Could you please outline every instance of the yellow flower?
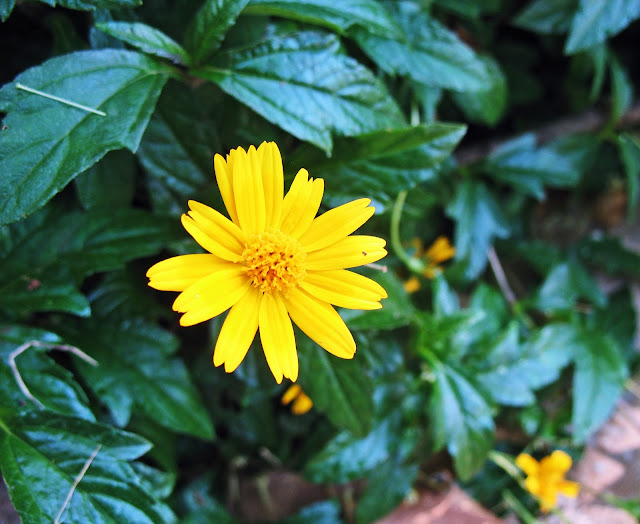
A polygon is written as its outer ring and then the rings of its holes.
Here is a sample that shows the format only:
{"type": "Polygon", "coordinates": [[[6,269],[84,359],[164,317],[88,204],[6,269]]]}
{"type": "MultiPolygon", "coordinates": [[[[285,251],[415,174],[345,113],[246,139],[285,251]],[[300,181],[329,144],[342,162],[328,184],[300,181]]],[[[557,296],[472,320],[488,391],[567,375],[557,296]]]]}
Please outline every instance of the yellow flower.
{"type": "Polygon", "coordinates": [[[268,365],[278,383],[285,377],[295,381],[298,375],[298,360],[292,320],[313,340],[327,351],[341,358],[351,359],[357,349],[350,331],[332,305],[354,309],[379,309],[386,292],[378,283],[346,269],[377,261],[386,255],[385,241],[374,236],[350,235],[375,213],[369,199],[364,198],[340,206],[316,217],[324,191],[324,180],[310,179],[306,168],[299,171],[285,197],[282,159],[277,144],[264,142],[259,148],[233,149],[226,159],[219,155],[214,158],[216,179],[230,220],[214,209],[194,201],[189,201],[190,212],[182,216],[182,225],[208,253],[179,256],[157,263],[148,270],[149,285],[155,289],[181,292],[173,304],[173,309],[183,314],[179,322],[183,327],[206,321],[230,309],[215,345],[213,360],[215,366],[225,365],[225,371],[233,372],[243,360],[258,330],[268,365]]]}
{"type": "Polygon", "coordinates": [[[420,289],[421,285],[420,280],[414,275],[410,277],[403,283],[403,286],[406,292],[410,294],[414,293],[420,289]]]}
{"type": "Polygon", "coordinates": [[[454,257],[456,250],[450,243],[448,238],[444,236],[439,236],[433,243],[426,252],[424,256],[428,263],[426,268],[424,269],[423,274],[426,278],[433,279],[440,270],[440,264],[454,257]]]}
{"type": "Polygon", "coordinates": [[[524,471],[527,476],[525,480],[525,488],[539,500],[542,512],[546,512],[555,507],[558,493],[573,498],[577,496],[580,489],[580,483],[565,480],[565,476],[572,466],[572,460],[570,456],[561,450],[556,450],[549,456],[542,458],[539,462],[527,454],[520,454],[516,459],[517,466],[524,471]]]}
{"type": "Polygon", "coordinates": [[[298,384],[292,384],[287,390],[282,397],[281,401],[283,405],[287,405],[293,401],[291,408],[292,413],[296,415],[302,415],[308,412],[313,406],[313,402],[302,390],[298,384]]]}
{"type": "MultiPolygon", "coordinates": [[[[413,238],[411,242],[414,252],[412,256],[415,259],[420,259],[424,257],[426,264],[420,262],[419,266],[421,266],[420,273],[426,278],[433,279],[441,269],[440,264],[454,257],[456,250],[450,243],[448,238],[444,236],[439,236],[432,244],[424,254],[424,248],[421,240],[417,238],[413,238]]],[[[403,285],[406,292],[411,294],[417,292],[421,287],[420,279],[414,275],[405,281],[403,285]]],[[[416,267],[415,271],[419,270],[416,267]]]]}

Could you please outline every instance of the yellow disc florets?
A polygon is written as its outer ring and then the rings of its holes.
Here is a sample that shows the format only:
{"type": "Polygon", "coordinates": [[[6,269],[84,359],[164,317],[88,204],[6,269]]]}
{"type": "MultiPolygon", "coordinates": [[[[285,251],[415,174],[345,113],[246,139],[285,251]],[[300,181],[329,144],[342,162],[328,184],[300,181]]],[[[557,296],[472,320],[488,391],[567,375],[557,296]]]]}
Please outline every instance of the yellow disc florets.
{"type": "Polygon", "coordinates": [[[262,233],[251,235],[242,254],[242,262],[248,275],[252,280],[253,285],[264,292],[269,292],[273,290],[284,292],[289,288],[298,284],[306,275],[304,264],[307,255],[297,240],[277,230],[269,230],[262,233]]]}

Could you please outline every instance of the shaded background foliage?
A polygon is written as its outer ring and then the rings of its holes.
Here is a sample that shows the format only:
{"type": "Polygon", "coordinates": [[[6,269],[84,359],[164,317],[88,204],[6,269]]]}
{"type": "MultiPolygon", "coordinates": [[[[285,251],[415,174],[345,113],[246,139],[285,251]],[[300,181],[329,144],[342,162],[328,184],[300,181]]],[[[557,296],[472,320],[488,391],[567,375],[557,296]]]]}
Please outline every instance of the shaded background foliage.
{"type": "Polygon", "coordinates": [[[13,502],[24,522],[235,522],[244,513],[241,487],[273,468],[298,472],[310,481],[334,485],[350,483],[360,493],[355,507],[340,508],[347,498],[316,503],[289,517],[278,498],[267,505],[282,522],[370,522],[395,506],[436,459],[449,456],[454,473],[488,504],[501,508],[500,497],[477,488],[497,474],[484,463],[491,448],[548,450],[561,445],[576,451],[609,415],[638,361],[634,348],[636,313],[626,284],[639,275],[639,257],[614,235],[613,227],[636,219],[640,170],[639,109],[634,96],[640,73],[636,59],[640,2],[625,0],[444,1],[320,0],[48,0],[28,2],[0,0],[1,84],[0,189],[0,467],[13,502]],[[222,207],[210,166],[213,154],[273,139],[282,149],[288,180],[302,166],[326,181],[325,206],[364,196],[374,198],[377,214],[363,230],[391,240],[386,273],[368,270],[390,293],[381,312],[342,311],[360,348],[353,362],[334,358],[299,336],[300,384],[314,402],[313,412],[297,418],[278,402],[285,388],[275,384],[255,346],[233,376],[211,366],[211,352],[221,321],[181,330],[166,298],[145,287],[145,268],[166,254],[193,252],[197,246],[177,225],[189,197],[222,207]],[[442,233],[453,237],[456,260],[434,280],[424,278],[409,245],[413,237],[429,243],[442,233]],[[413,271],[422,281],[422,289],[410,296],[401,284],[413,271]],[[70,501],[64,500],[91,453],[97,453],[70,501]],[[99,362],[97,366],[63,349],[74,345],[99,362]],[[98,113],[47,98],[34,90],[92,108],[98,113]],[[497,425],[516,439],[495,442],[497,425]],[[615,278],[616,286],[598,286],[602,274],[615,278]]]}

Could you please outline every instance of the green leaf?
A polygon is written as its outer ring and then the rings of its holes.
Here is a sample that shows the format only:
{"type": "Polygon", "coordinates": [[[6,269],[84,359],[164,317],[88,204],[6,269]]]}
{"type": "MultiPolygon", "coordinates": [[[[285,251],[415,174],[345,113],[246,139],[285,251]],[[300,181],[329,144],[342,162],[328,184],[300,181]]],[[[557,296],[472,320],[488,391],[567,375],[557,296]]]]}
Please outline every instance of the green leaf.
{"type": "Polygon", "coordinates": [[[575,356],[579,349],[579,336],[574,325],[561,323],[554,323],[544,327],[531,336],[523,349],[524,358],[516,365],[517,373],[523,376],[528,376],[529,385],[535,390],[545,386],[558,379],[560,372],[575,356]]]}
{"type": "Polygon", "coordinates": [[[581,173],[579,166],[580,157],[567,155],[562,149],[564,144],[560,142],[540,147],[536,147],[536,139],[534,134],[529,133],[505,143],[490,154],[484,164],[484,169],[497,180],[507,183],[523,193],[531,195],[540,200],[545,197],[544,184],[556,187],[573,187],[579,182],[581,173]]]}
{"type": "Polygon", "coordinates": [[[189,27],[185,39],[185,44],[191,55],[193,64],[200,65],[206,62],[219,47],[226,33],[234,24],[238,16],[247,4],[249,0],[205,0],[204,4],[196,14],[189,27]]]}
{"type": "Polygon", "coordinates": [[[518,341],[518,326],[514,321],[508,328],[486,351],[476,355],[474,361],[468,364],[476,369],[475,374],[479,383],[490,393],[495,402],[508,406],[523,406],[535,404],[534,391],[558,379],[560,372],[571,360],[579,349],[578,334],[573,326],[566,324],[551,324],[532,334],[525,344],[518,341]]]}
{"type": "Polygon", "coordinates": [[[584,330],[580,337],[580,349],[575,355],[575,370],[573,384],[573,405],[572,420],[573,438],[575,442],[582,443],[606,420],[613,410],[622,391],[628,372],[621,350],[613,339],[599,330],[584,330]]]}
{"type": "Polygon", "coordinates": [[[98,161],[110,150],[127,148],[135,152],[169,71],[154,61],[138,53],[112,50],[78,52],[52,59],[19,75],[14,82],[6,85],[0,90],[0,111],[7,113],[0,136],[0,171],[7,174],[0,179],[0,225],[23,218],[42,206],[76,176],[98,161]],[[106,113],[105,117],[17,88],[18,84],[69,100],[106,113]]]}
{"type": "Polygon", "coordinates": [[[457,369],[451,365],[438,362],[433,367],[435,382],[428,412],[432,424],[436,449],[445,446],[453,458],[456,472],[462,480],[468,480],[483,464],[489,451],[493,447],[494,429],[491,406],[462,369],[457,369]]]}
{"type": "Polygon", "coordinates": [[[507,80],[497,61],[487,56],[480,56],[479,58],[486,66],[490,81],[490,85],[483,89],[472,91],[453,92],[453,98],[456,103],[462,110],[466,118],[473,122],[482,123],[491,126],[496,125],[503,115],[507,106],[507,80]]]}
{"type": "Polygon", "coordinates": [[[24,281],[24,274],[38,278],[41,273],[44,277],[54,271],[66,271],[63,276],[73,275],[78,281],[92,273],[120,268],[129,260],[154,254],[169,242],[178,238],[179,227],[174,220],[155,216],[145,211],[134,209],[94,209],[87,211],[70,211],[65,213],[64,205],[61,201],[59,205],[50,205],[26,220],[9,227],[12,241],[8,250],[0,255],[3,270],[0,281],[7,279],[24,281]]]}
{"type": "Polygon", "coordinates": [[[514,24],[520,27],[544,34],[560,34],[567,33],[570,29],[572,20],[577,9],[579,0],[534,0],[514,19],[514,24]]]}
{"type": "Polygon", "coordinates": [[[9,417],[0,410],[0,465],[14,504],[24,522],[43,524],[53,522],[64,507],[63,521],[114,524],[120,521],[155,524],[175,521],[175,516],[157,511],[157,501],[143,490],[141,481],[128,461],[137,458],[149,449],[149,443],[135,435],[93,422],[50,414],[31,413],[18,417],[9,417]],[[92,454],[96,454],[65,507],[65,500],[81,470],[92,454]]]}
{"type": "Polygon", "coordinates": [[[302,337],[298,337],[300,365],[300,375],[299,382],[302,388],[313,401],[315,409],[326,414],[329,419],[335,426],[349,430],[355,436],[365,437],[371,428],[373,413],[373,401],[372,397],[373,385],[372,380],[363,367],[363,363],[357,356],[352,360],[344,360],[334,356],[302,337]]]}
{"type": "Polygon", "coordinates": [[[584,239],[575,246],[577,252],[583,262],[598,268],[602,268],[610,274],[615,275],[627,275],[632,277],[636,277],[640,276],[640,257],[637,253],[626,248],[617,237],[606,235],[593,238],[584,239]]]}
{"type": "Polygon", "coordinates": [[[182,361],[171,356],[177,349],[178,341],[174,336],[158,327],[139,319],[125,320],[119,323],[103,318],[93,318],[82,322],[68,323],[58,329],[69,342],[79,347],[98,361],[101,365],[94,367],[80,362],[78,370],[83,378],[100,399],[106,404],[118,425],[123,426],[128,423],[133,409],[138,410],[152,418],[157,423],[178,432],[190,434],[205,439],[212,439],[214,435],[211,421],[182,361]]]}
{"type": "Polygon", "coordinates": [[[611,89],[612,100],[611,101],[611,114],[609,118],[611,125],[615,125],[623,114],[630,108],[633,101],[633,85],[626,70],[616,57],[610,56],[611,89]]]}
{"type": "Polygon", "coordinates": [[[500,330],[508,321],[511,317],[511,313],[508,305],[503,295],[498,290],[481,282],[471,295],[468,310],[483,312],[483,319],[479,326],[482,332],[481,337],[495,337],[500,330]]]}
{"type": "Polygon", "coordinates": [[[442,275],[437,275],[432,284],[433,292],[432,301],[433,299],[433,312],[435,317],[445,317],[453,315],[460,311],[460,305],[458,295],[452,290],[447,281],[442,275]]]}
{"type": "Polygon", "coordinates": [[[418,473],[418,464],[403,465],[397,460],[389,460],[374,469],[368,476],[365,491],[359,496],[356,508],[356,524],[367,524],[377,520],[398,506],[410,491],[418,473]]]}
{"type": "Polygon", "coordinates": [[[631,136],[627,134],[621,134],[617,141],[619,152],[627,180],[627,188],[628,210],[627,214],[629,222],[635,221],[637,213],[637,205],[639,200],[640,190],[640,143],[631,136]]]}
{"type": "Polygon", "coordinates": [[[375,0],[343,0],[339,3],[329,0],[251,0],[242,14],[278,16],[326,27],[332,31],[344,35],[348,34],[348,30],[355,26],[360,27],[370,33],[385,36],[402,37],[402,31],[383,6],[375,0]]]}
{"type": "Polygon", "coordinates": [[[413,321],[415,313],[414,307],[399,278],[392,272],[383,273],[379,272],[368,276],[377,282],[387,291],[388,297],[382,301],[382,310],[367,311],[346,309],[341,311],[341,315],[351,329],[364,329],[389,330],[408,325],[413,321]]]}
{"type": "Polygon", "coordinates": [[[16,0],[0,0],[0,21],[5,22],[10,15],[15,5],[16,0]]]}
{"type": "Polygon", "coordinates": [[[346,199],[351,198],[368,197],[385,205],[389,205],[399,191],[408,190],[423,182],[434,179],[437,174],[437,166],[448,157],[462,138],[466,130],[465,125],[434,123],[419,126],[389,130],[385,130],[336,141],[331,157],[327,158],[325,154],[317,149],[305,145],[298,149],[290,159],[294,166],[307,167],[313,176],[324,178],[326,190],[333,197],[346,199]]]}
{"type": "Polygon", "coordinates": [[[98,23],[95,27],[107,34],[120,40],[140,50],[145,53],[168,59],[176,63],[189,66],[190,58],[184,48],[168,36],[161,31],[143,23],[137,22],[124,22],[114,21],[98,23]]]}
{"type": "Polygon", "coordinates": [[[133,200],[135,193],[135,180],[137,169],[133,155],[125,150],[117,150],[109,153],[99,162],[74,180],[79,199],[85,209],[98,208],[107,208],[112,210],[116,208],[128,207],[133,200]]]}
{"type": "Polygon", "coordinates": [[[599,289],[597,284],[583,267],[573,262],[562,262],[552,268],[538,292],[534,302],[535,306],[539,309],[546,312],[550,311],[571,310],[579,299],[583,298],[600,307],[606,305],[606,297],[599,289]]]}
{"type": "Polygon", "coordinates": [[[343,136],[354,136],[382,129],[404,126],[402,114],[382,83],[367,69],[350,57],[342,54],[339,40],[333,35],[308,31],[281,37],[275,37],[248,49],[232,51],[222,57],[218,67],[202,68],[191,72],[196,76],[215,82],[226,92],[264,117],[300,139],[313,143],[328,152],[332,149],[331,131],[343,136]]]}
{"type": "Polygon", "coordinates": [[[496,403],[509,406],[522,406],[531,405],[536,401],[527,377],[510,368],[517,363],[522,353],[518,339],[519,330],[516,323],[512,323],[506,331],[494,341],[491,347],[481,355],[480,369],[476,376],[479,383],[489,392],[496,403]]]}
{"type": "Polygon", "coordinates": [[[592,329],[597,329],[611,337],[622,351],[627,362],[634,362],[636,355],[636,351],[634,343],[638,322],[632,294],[630,288],[624,288],[609,297],[609,303],[603,308],[595,309],[591,315],[587,318],[587,326],[592,329]]]}
{"type": "Polygon", "coordinates": [[[51,311],[66,312],[81,316],[89,316],[92,310],[86,298],[77,287],[69,271],[65,269],[50,268],[44,271],[37,270],[32,273],[20,275],[4,281],[0,288],[0,307],[15,314],[24,315],[34,312],[51,311]]]}
{"type": "Polygon", "coordinates": [[[281,521],[281,524],[340,524],[344,521],[341,519],[342,509],[339,503],[334,500],[328,500],[319,502],[306,506],[296,515],[281,521]]]}
{"type": "Polygon", "coordinates": [[[147,286],[147,280],[140,277],[143,272],[137,264],[123,270],[110,272],[102,276],[100,283],[90,291],[88,297],[91,302],[91,308],[94,314],[102,316],[119,315],[121,318],[143,316],[147,318],[161,318],[171,314],[165,304],[158,303],[156,291],[147,286]]]}
{"type": "Polygon", "coordinates": [[[76,10],[83,10],[92,11],[98,9],[118,9],[133,8],[141,5],[143,0],[38,0],[50,6],[58,6],[76,10]]]}
{"type": "Polygon", "coordinates": [[[565,54],[573,54],[602,42],[609,37],[614,35],[626,28],[632,21],[640,17],[640,0],[580,0],[579,7],[573,19],[569,35],[565,47],[565,54]]]}
{"type": "Polygon", "coordinates": [[[456,258],[464,261],[464,276],[469,279],[473,279],[481,273],[486,266],[487,258],[487,252],[492,243],[494,238],[506,238],[509,234],[509,226],[503,212],[495,198],[484,183],[471,180],[467,180],[458,186],[456,194],[452,202],[446,208],[447,215],[456,221],[455,240],[456,258]]]}
{"type": "Polygon", "coordinates": [[[179,215],[183,212],[188,199],[203,191],[204,187],[215,179],[213,172],[212,160],[214,153],[220,149],[214,122],[205,117],[203,110],[191,90],[176,82],[169,82],[160,98],[156,109],[143,136],[137,155],[149,178],[149,191],[154,207],[157,211],[179,215]]]}
{"type": "MultiPolygon", "coordinates": [[[[74,379],[73,375],[46,354],[46,348],[30,345],[21,353],[14,360],[18,372],[28,390],[46,409],[59,414],[73,416],[90,421],[95,421],[95,417],[89,408],[86,394],[74,379]]],[[[28,342],[36,342],[47,344],[62,344],[60,337],[52,333],[40,329],[17,325],[0,325],[0,391],[0,404],[7,410],[14,407],[18,412],[24,404],[34,407],[31,400],[27,399],[19,387],[15,375],[11,372],[9,361],[10,354],[28,342]]]]}
{"type": "Polygon", "coordinates": [[[391,448],[395,437],[393,429],[387,419],[376,424],[372,431],[362,438],[358,438],[346,430],[341,432],[328,442],[326,446],[309,461],[305,468],[305,476],[315,483],[329,482],[334,483],[344,483],[366,477],[381,464],[390,459],[391,455],[391,448]]]}
{"type": "Polygon", "coordinates": [[[379,36],[358,28],[352,31],[356,41],[365,53],[384,71],[389,74],[405,75],[418,82],[428,86],[440,87],[457,91],[475,91],[489,89],[493,83],[491,74],[484,61],[452,32],[425,13],[421,12],[415,4],[405,2],[396,4],[394,12],[405,34],[403,38],[395,38],[391,35],[379,36]]]}

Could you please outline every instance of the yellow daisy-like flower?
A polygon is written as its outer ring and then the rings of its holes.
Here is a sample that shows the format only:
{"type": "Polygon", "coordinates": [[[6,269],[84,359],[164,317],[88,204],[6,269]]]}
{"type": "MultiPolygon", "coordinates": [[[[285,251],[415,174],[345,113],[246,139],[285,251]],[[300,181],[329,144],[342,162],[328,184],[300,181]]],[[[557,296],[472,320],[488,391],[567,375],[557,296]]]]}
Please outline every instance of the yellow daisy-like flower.
{"type": "MultiPolygon", "coordinates": [[[[422,262],[421,274],[426,278],[433,279],[441,270],[441,263],[446,261],[454,257],[456,252],[455,248],[450,243],[449,239],[445,236],[439,236],[423,254],[424,248],[422,242],[419,238],[413,238],[411,243],[415,250],[413,256],[414,259],[420,259],[424,257],[426,264],[422,262]]],[[[417,292],[421,287],[420,279],[416,276],[412,274],[403,284],[405,291],[410,294],[417,292]]]]}
{"type": "Polygon", "coordinates": [[[568,454],[560,450],[556,450],[549,456],[542,458],[539,462],[528,454],[521,454],[517,456],[516,461],[517,466],[524,471],[527,476],[524,483],[527,490],[539,500],[542,512],[546,512],[555,507],[557,503],[557,495],[560,493],[568,497],[574,498],[579,494],[580,484],[576,482],[566,480],[565,476],[572,466],[572,459],[568,454]]]}
{"type": "Polygon", "coordinates": [[[456,252],[455,247],[452,246],[448,238],[444,236],[440,236],[433,242],[424,255],[425,258],[428,264],[423,273],[424,276],[431,279],[435,277],[438,271],[440,271],[440,265],[444,262],[454,257],[456,252]]]}
{"type": "Polygon", "coordinates": [[[313,403],[309,396],[305,394],[301,387],[297,384],[292,384],[284,394],[281,399],[282,404],[285,405],[292,403],[291,410],[294,415],[302,415],[307,413],[313,407],[313,403]]]}
{"type": "Polygon", "coordinates": [[[190,212],[182,216],[182,225],[208,253],[179,256],[159,262],[148,270],[149,285],[155,289],[181,292],[173,304],[173,309],[183,314],[179,322],[183,327],[206,321],[230,309],[219,335],[214,351],[213,360],[215,366],[225,365],[225,371],[233,372],[243,360],[258,330],[268,365],[278,383],[285,377],[295,382],[298,375],[298,361],[292,321],[313,340],[327,351],[341,358],[351,359],[357,347],[349,330],[333,306],[368,310],[381,308],[380,300],[387,297],[385,290],[372,280],[347,269],[377,261],[386,255],[385,240],[372,236],[350,235],[374,214],[370,199],[361,199],[345,204],[316,217],[324,191],[324,180],[309,178],[306,168],[299,171],[285,197],[282,159],[277,144],[264,142],[259,148],[233,149],[226,159],[219,155],[214,158],[216,179],[230,220],[217,211],[201,203],[189,201],[190,212]]]}

